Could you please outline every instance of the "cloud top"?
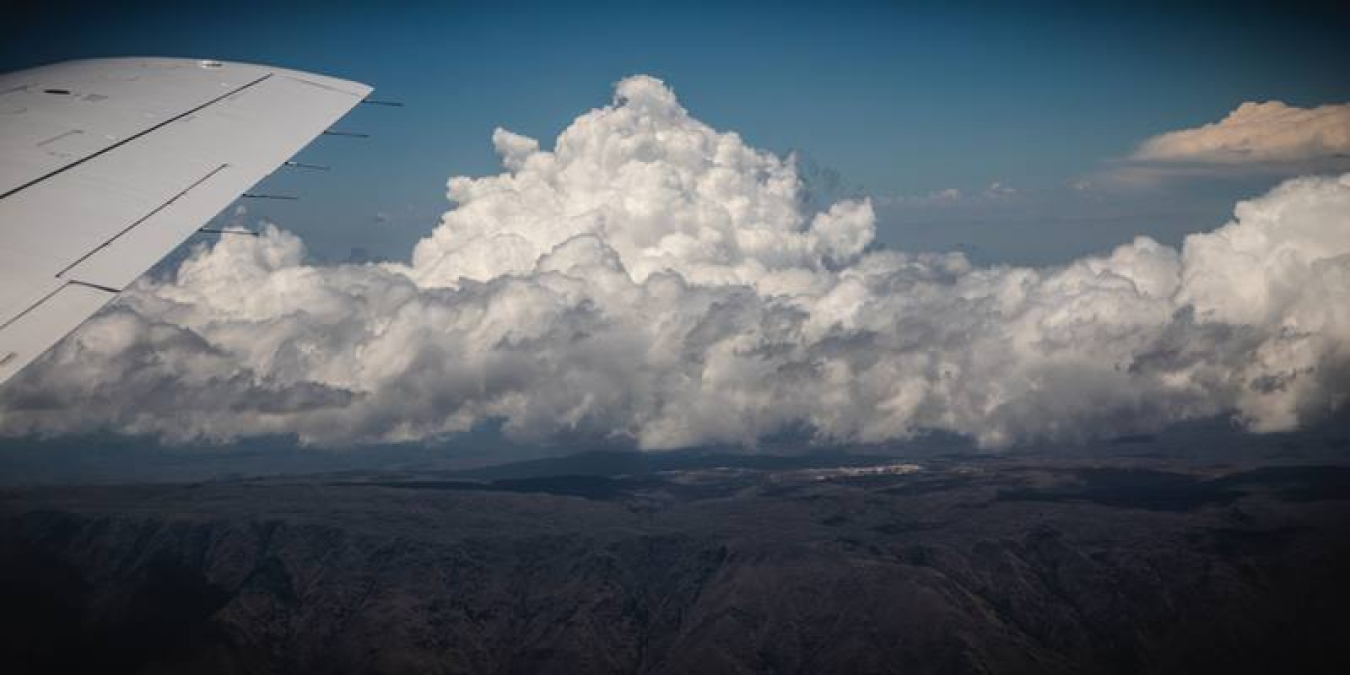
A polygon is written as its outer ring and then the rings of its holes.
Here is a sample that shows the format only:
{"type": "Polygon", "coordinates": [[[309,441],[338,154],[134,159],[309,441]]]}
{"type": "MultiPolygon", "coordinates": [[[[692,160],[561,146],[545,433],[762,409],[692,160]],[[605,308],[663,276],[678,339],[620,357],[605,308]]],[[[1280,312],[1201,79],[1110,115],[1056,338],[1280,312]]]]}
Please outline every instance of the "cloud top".
{"type": "Polygon", "coordinates": [[[269,226],[260,238],[227,238],[195,250],[170,279],[146,279],[0,392],[0,434],[49,434],[101,430],[157,434],[174,441],[226,440],[257,434],[291,433],[314,445],[433,439],[493,420],[516,440],[612,439],[654,449],[719,442],[752,445],[768,434],[807,430],[820,442],[885,442],[936,429],[968,435],[989,448],[1032,439],[1088,438],[1151,429],[1176,420],[1229,413],[1255,430],[1288,429],[1344,407],[1350,382],[1350,177],[1297,179],[1238,207],[1232,223],[1191,239],[1178,251],[1142,237],[1105,255],[1054,268],[974,267],[962,255],[913,255],[874,246],[875,218],[869,200],[846,200],[812,211],[794,162],[748,146],[737,134],[713,129],[689,115],[662,81],[640,76],[619,82],[613,103],[581,115],[546,149],[534,140],[500,129],[492,137],[505,169],[498,175],[449,179],[452,207],[404,263],[312,265],[297,237],[269,226]]]}
{"type": "Polygon", "coordinates": [[[1194,162],[1217,164],[1286,163],[1350,156],[1350,104],[1326,105],[1308,109],[1291,106],[1279,101],[1244,102],[1220,121],[1199,127],[1165,133],[1145,141],[1132,156],[1134,160],[1169,163],[1194,162]]]}

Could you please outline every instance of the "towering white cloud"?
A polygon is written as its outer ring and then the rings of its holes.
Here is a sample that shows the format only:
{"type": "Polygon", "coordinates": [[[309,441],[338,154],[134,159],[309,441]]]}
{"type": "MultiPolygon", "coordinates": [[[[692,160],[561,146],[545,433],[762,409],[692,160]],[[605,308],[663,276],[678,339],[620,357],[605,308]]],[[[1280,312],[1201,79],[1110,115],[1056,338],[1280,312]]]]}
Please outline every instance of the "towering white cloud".
{"type": "Polygon", "coordinates": [[[1290,106],[1280,101],[1244,102],[1220,121],[1195,128],[1165,133],[1145,141],[1134,154],[1133,159],[1158,162],[1198,162],[1220,164],[1274,163],[1294,163],[1350,155],[1350,104],[1325,105],[1309,109],[1290,106]]]}
{"type": "Polygon", "coordinates": [[[1350,177],[1297,179],[1238,207],[1234,222],[1188,239],[1180,252],[1142,237],[1110,253],[1058,268],[972,267],[962,255],[914,255],[873,247],[874,217],[869,201],[844,201],[810,213],[794,164],[704,125],[681,108],[669,87],[649,77],[619,82],[614,104],[579,116],[546,151],[537,141],[500,129],[492,137],[506,171],[493,177],[450,179],[451,208],[405,264],[310,266],[298,238],[270,226],[260,238],[230,238],[197,249],[170,280],[145,280],[0,393],[0,432],[12,434],[105,430],[160,434],[172,440],[229,439],[251,434],[294,433],[308,443],[341,444],[432,438],[495,419],[515,438],[610,437],[652,449],[712,442],[746,443],[782,430],[810,429],[822,442],[898,440],[927,429],[950,430],[993,447],[1024,439],[1102,436],[1144,429],[1191,417],[1231,413],[1255,430],[1291,429],[1345,405],[1350,384],[1350,177]]]}

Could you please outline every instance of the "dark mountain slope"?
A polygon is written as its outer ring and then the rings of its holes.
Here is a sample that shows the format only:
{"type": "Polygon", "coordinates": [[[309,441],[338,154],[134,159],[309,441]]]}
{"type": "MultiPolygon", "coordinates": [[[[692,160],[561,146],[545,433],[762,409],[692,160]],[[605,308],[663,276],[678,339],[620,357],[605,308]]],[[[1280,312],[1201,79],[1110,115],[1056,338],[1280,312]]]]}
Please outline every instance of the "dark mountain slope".
{"type": "Polygon", "coordinates": [[[710,470],[613,477],[600,489],[561,478],[556,491],[545,479],[445,486],[433,480],[254,481],[193,486],[34,488],[0,493],[0,614],[6,672],[411,673],[935,673],[1344,672],[1350,632],[1350,494],[1341,469],[1282,467],[1260,471],[1176,472],[1128,467],[1054,467],[985,463],[908,472],[710,470]]]}

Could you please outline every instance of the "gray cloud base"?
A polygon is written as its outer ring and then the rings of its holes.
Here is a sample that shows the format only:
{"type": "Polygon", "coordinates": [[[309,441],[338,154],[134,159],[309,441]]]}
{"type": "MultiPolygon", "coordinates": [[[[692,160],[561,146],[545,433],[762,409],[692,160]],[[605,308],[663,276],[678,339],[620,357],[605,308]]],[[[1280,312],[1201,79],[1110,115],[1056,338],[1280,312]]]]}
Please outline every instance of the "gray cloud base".
{"type": "Polygon", "coordinates": [[[227,238],[195,250],[170,279],[145,279],[0,393],[0,434],[13,435],[108,431],[155,434],[175,442],[226,441],[259,434],[294,433],[305,443],[341,445],[433,439],[494,420],[517,441],[592,436],[658,449],[717,442],[747,444],[782,430],[809,428],[820,442],[881,442],[939,429],[969,436],[987,448],[1036,439],[1079,439],[1135,432],[1190,418],[1229,413],[1255,432],[1296,428],[1342,408],[1350,391],[1350,176],[1298,178],[1237,207],[1232,223],[1189,238],[1179,251],[1142,237],[1105,255],[1054,268],[974,267],[961,255],[913,255],[877,247],[871,202],[850,199],[810,213],[794,162],[755,149],[690,117],[663,82],[638,76],[619,82],[614,103],[578,117],[546,151],[534,140],[499,129],[493,139],[506,171],[496,176],[450,179],[451,208],[405,264],[307,265],[301,241],[270,225],[260,238],[227,238]]]}

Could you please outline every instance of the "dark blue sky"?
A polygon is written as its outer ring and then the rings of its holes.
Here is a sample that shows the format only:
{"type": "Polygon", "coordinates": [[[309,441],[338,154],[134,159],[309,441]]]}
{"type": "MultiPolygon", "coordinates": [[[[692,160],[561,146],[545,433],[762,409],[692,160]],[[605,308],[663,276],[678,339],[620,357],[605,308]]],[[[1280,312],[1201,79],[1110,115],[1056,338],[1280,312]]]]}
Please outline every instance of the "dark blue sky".
{"type": "Polygon", "coordinates": [[[449,175],[497,172],[489,138],[496,125],[539,138],[545,145],[578,114],[609,101],[612,82],[642,72],[666,79],[695,116],[776,152],[795,151],[840,175],[840,191],[878,197],[883,242],[911,248],[969,247],[980,259],[1051,263],[1148,233],[1173,243],[1185,232],[1220,225],[1235,198],[1276,179],[1211,182],[1084,200],[1067,187],[1154,134],[1217,120],[1244,101],[1275,99],[1302,106],[1350,101],[1350,19],[1332,4],[1275,7],[1238,3],[1181,6],[1146,3],[1084,9],[1072,3],[826,3],[669,5],[664,3],[266,3],[249,1],[226,3],[21,3],[0,26],[0,69],[9,70],[71,58],[108,55],[193,56],[270,63],[357,79],[377,86],[378,96],[406,102],[402,110],[363,108],[342,125],[375,134],[370,142],[322,138],[303,157],[338,167],[332,174],[277,175],[268,188],[303,195],[304,201],[256,209],[301,234],[319,258],[340,259],[357,246],[381,256],[402,256],[445,208],[444,182],[449,175]],[[952,188],[974,196],[995,182],[1018,189],[1021,201],[915,209],[896,199],[952,188]]]}

